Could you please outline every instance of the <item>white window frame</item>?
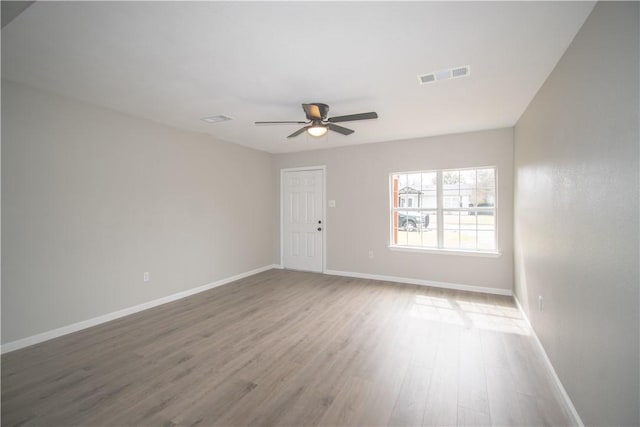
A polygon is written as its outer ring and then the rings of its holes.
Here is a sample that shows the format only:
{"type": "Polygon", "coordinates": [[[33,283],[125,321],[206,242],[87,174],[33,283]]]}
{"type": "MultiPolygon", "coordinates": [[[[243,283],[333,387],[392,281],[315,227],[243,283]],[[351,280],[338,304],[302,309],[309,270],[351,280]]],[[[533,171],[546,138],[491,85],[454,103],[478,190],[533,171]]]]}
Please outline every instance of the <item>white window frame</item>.
{"type": "MultiPolygon", "coordinates": [[[[412,171],[393,172],[389,174],[389,241],[388,248],[393,251],[408,252],[445,254],[469,256],[494,257],[501,256],[498,243],[498,205],[499,201],[498,192],[498,168],[495,166],[481,166],[475,167],[412,171]],[[477,215],[478,209],[476,205],[473,209],[467,208],[444,208],[443,173],[450,171],[478,170],[481,169],[494,169],[495,188],[494,189],[495,199],[493,208],[480,208],[480,210],[493,212],[495,224],[495,231],[494,233],[495,245],[495,250],[471,249],[452,249],[444,248],[444,211],[462,211],[467,212],[471,210],[475,210],[477,215]],[[435,210],[437,218],[437,241],[438,247],[434,248],[393,244],[393,215],[394,211],[393,202],[393,175],[401,175],[416,174],[418,173],[436,173],[437,177],[436,182],[437,186],[436,195],[437,205],[435,210]]],[[[401,210],[430,211],[434,211],[434,209],[421,208],[407,208],[405,205],[401,210]]],[[[397,206],[396,210],[400,210],[401,206],[397,206]]]]}

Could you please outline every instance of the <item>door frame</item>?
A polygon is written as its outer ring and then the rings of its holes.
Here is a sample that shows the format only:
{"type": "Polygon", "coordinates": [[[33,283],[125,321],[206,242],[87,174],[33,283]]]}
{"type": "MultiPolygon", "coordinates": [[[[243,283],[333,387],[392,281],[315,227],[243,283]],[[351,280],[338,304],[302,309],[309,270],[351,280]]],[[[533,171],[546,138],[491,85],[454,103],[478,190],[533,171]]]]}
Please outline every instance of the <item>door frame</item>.
{"type": "Polygon", "coordinates": [[[280,267],[285,269],[284,262],[284,175],[288,172],[311,171],[322,171],[323,175],[322,184],[322,226],[323,230],[322,237],[322,269],[321,273],[326,273],[326,233],[327,229],[326,212],[326,165],[320,165],[318,166],[312,166],[280,169],[280,253],[280,267]]]}

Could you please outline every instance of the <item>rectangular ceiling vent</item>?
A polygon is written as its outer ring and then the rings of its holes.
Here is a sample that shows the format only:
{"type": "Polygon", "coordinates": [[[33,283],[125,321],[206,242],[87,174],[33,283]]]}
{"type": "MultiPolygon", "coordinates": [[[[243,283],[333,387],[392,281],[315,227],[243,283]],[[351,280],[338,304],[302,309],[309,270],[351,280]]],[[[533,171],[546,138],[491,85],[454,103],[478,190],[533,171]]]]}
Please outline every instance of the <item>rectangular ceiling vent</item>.
{"type": "Polygon", "coordinates": [[[201,118],[202,121],[209,123],[217,123],[232,120],[232,118],[228,116],[224,115],[215,115],[217,116],[213,116],[201,118]]]}
{"type": "Polygon", "coordinates": [[[420,84],[426,84],[438,81],[449,80],[447,79],[465,77],[470,74],[470,66],[460,66],[449,69],[441,70],[426,74],[418,76],[420,84]]]}
{"type": "Polygon", "coordinates": [[[420,83],[423,84],[430,83],[435,81],[435,75],[432,73],[428,74],[426,74],[424,75],[418,76],[420,83]]]}
{"type": "Polygon", "coordinates": [[[454,68],[451,70],[452,76],[452,78],[464,77],[469,75],[469,66],[464,66],[460,67],[454,68]]]}
{"type": "Polygon", "coordinates": [[[438,81],[441,81],[450,79],[452,74],[450,69],[445,69],[447,70],[442,70],[438,71],[435,73],[437,82],[438,81]]]}

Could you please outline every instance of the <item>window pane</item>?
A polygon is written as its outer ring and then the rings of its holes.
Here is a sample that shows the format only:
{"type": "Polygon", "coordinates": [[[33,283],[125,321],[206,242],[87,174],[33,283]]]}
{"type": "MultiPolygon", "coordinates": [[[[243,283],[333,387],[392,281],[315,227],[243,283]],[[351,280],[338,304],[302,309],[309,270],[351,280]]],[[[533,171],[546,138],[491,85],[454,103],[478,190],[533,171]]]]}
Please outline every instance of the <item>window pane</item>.
{"type": "Polygon", "coordinates": [[[423,212],[423,229],[426,229],[436,231],[437,229],[437,212],[435,211],[427,211],[423,212]]]}
{"type": "Polygon", "coordinates": [[[467,230],[462,230],[460,233],[460,248],[467,249],[477,249],[477,232],[474,230],[471,231],[467,230]]]}
{"type": "Polygon", "coordinates": [[[478,169],[477,172],[478,187],[491,188],[495,188],[495,169],[491,168],[489,169],[478,169]]]}
{"type": "Polygon", "coordinates": [[[476,230],[477,224],[477,217],[473,211],[466,212],[460,212],[460,228],[464,230],[476,230]]]}
{"type": "Polygon", "coordinates": [[[415,231],[418,225],[416,221],[416,217],[415,212],[401,210],[403,211],[399,211],[398,224],[398,228],[405,231],[415,231]]]}
{"type": "Polygon", "coordinates": [[[456,230],[444,230],[444,248],[452,249],[456,249],[459,248],[459,232],[456,230]]]}
{"type": "Polygon", "coordinates": [[[460,229],[460,212],[447,212],[445,211],[443,215],[444,223],[444,248],[459,248],[460,242],[460,237],[459,233],[460,229]]]}
{"type": "Polygon", "coordinates": [[[435,172],[425,172],[427,173],[422,173],[422,185],[421,190],[425,191],[426,190],[435,190],[437,187],[437,173],[435,172]]]}
{"type": "Polygon", "coordinates": [[[471,189],[476,187],[476,170],[462,170],[464,171],[460,171],[460,184],[461,188],[471,188],[471,189]]]}
{"type": "Polygon", "coordinates": [[[462,201],[460,195],[460,171],[444,171],[443,174],[443,208],[457,208],[461,207],[462,201]]]}
{"type": "Polygon", "coordinates": [[[476,217],[477,218],[478,230],[489,231],[495,231],[495,217],[492,212],[479,211],[476,217]]]}
{"type": "Polygon", "coordinates": [[[399,244],[398,235],[398,212],[394,210],[391,214],[391,240],[392,244],[399,244]]]}
{"type": "Polygon", "coordinates": [[[437,194],[436,190],[424,190],[422,195],[421,196],[421,202],[420,207],[425,208],[432,209],[436,209],[437,207],[437,194]]]}
{"type": "Polygon", "coordinates": [[[480,208],[485,207],[495,207],[495,193],[494,189],[484,188],[478,188],[477,193],[477,206],[480,208]]]}
{"type": "Polygon", "coordinates": [[[400,174],[398,175],[399,183],[399,189],[403,189],[402,188],[407,186],[407,175],[405,174],[400,174]]]}
{"type": "Polygon", "coordinates": [[[408,234],[406,231],[399,229],[398,234],[398,242],[397,244],[401,246],[406,246],[408,243],[408,234]]]}
{"type": "Polygon", "coordinates": [[[422,246],[424,247],[437,248],[438,244],[437,233],[437,213],[434,211],[431,211],[422,213],[423,219],[423,224],[421,232],[422,246]]]}
{"type": "Polygon", "coordinates": [[[460,172],[458,171],[444,171],[443,174],[443,185],[446,186],[453,186],[453,188],[457,188],[459,183],[459,178],[460,172]]]}
{"type": "Polygon", "coordinates": [[[407,211],[399,210],[397,213],[397,244],[402,245],[407,245],[408,241],[407,223],[407,219],[408,215],[407,211]]]}
{"type": "Polygon", "coordinates": [[[419,207],[424,208],[437,209],[437,172],[431,172],[429,173],[422,173],[422,181],[419,207]]]}
{"type": "Polygon", "coordinates": [[[461,207],[461,201],[459,195],[452,196],[450,195],[445,195],[443,199],[443,207],[446,208],[457,208],[461,207]]]}
{"type": "Polygon", "coordinates": [[[495,231],[478,231],[478,249],[485,250],[495,250],[495,231]]]}
{"type": "Polygon", "coordinates": [[[459,230],[460,226],[460,212],[453,211],[446,211],[443,213],[444,225],[444,230],[459,230]]]}
{"type": "Polygon", "coordinates": [[[407,245],[409,246],[420,247],[421,245],[421,234],[420,230],[416,229],[414,229],[414,230],[406,232],[407,236],[407,245]]]}
{"type": "Polygon", "coordinates": [[[407,180],[407,184],[411,189],[415,191],[419,191],[421,187],[421,182],[422,174],[420,173],[412,173],[414,174],[409,174],[407,180]]]}
{"type": "Polygon", "coordinates": [[[399,199],[398,207],[420,207],[421,188],[422,174],[420,173],[415,173],[401,176],[405,177],[399,181],[398,195],[399,199]]]}

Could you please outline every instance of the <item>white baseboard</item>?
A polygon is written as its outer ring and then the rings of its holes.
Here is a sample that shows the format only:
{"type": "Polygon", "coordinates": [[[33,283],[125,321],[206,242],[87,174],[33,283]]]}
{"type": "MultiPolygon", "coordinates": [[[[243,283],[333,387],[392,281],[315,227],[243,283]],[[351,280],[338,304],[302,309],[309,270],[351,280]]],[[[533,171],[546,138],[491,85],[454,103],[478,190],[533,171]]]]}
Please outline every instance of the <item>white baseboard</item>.
{"type": "Polygon", "coordinates": [[[499,295],[512,296],[513,294],[511,290],[470,285],[458,284],[446,282],[439,282],[419,279],[363,273],[329,270],[325,270],[325,274],[342,276],[375,280],[411,284],[415,285],[435,287],[456,290],[476,292],[499,295]]]}
{"type": "Polygon", "coordinates": [[[573,419],[574,426],[584,427],[584,424],[556,372],[547,354],[529,320],[524,310],[517,297],[514,296],[515,301],[518,308],[529,328],[536,344],[537,349],[541,356],[547,369],[551,374],[553,380],[563,400],[564,405],[573,419]]]}
{"type": "Polygon", "coordinates": [[[2,354],[17,350],[94,326],[151,308],[174,301],[205,291],[272,269],[282,267],[272,264],[226,278],[194,288],[134,306],[86,320],[21,339],[4,344],[1,347],[2,354]]]}

